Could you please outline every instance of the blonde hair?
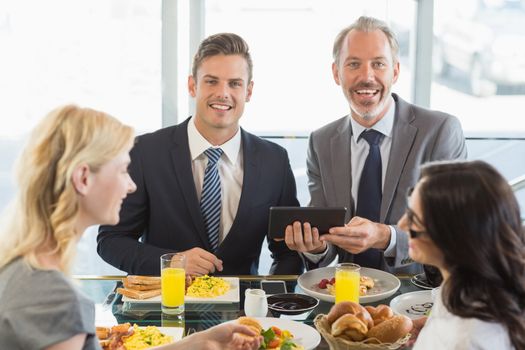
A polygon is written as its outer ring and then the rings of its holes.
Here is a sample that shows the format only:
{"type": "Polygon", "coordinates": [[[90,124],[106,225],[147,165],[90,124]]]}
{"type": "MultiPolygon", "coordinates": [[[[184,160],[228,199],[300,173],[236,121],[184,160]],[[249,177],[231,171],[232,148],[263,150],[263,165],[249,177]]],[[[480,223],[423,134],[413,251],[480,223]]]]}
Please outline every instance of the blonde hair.
{"type": "Polygon", "coordinates": [[[75,225],[79,209],[78,196],[71,179],[74,169],[82,164],[87,164],[92,172],[97,172],[101,166],[115,157],[133,142],[134,130],[105,113],[87,108],[81,108],[74,105],[69,105],[52,110],[35,128],[25,149],[18,160],[16,176],[18,183],[18,192],[6,215],[7,223],[2,227],[5,231],[0,240],[0,268],[21,256],[31,266],[42,269],[37,257],[42,248],[50,248],[52,254],[58,254],[61,271],[68,273],[75,254],[77,241],[82,232],[76,232],[75,225]]]}

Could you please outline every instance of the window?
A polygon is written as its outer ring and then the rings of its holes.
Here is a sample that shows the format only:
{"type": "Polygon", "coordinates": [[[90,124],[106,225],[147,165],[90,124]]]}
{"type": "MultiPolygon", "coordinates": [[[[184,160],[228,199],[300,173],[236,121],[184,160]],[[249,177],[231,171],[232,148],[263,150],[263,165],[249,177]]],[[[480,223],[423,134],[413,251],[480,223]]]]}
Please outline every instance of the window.
{"type": "Polygon", "coordinates": [[[0,117],[2,121],[0,132],[0,209],[4,207],[13,194],[12,171],[13,162],[19,152],[28,133],[43,116],[56,106],[73,103],[106,111],[135,128],[138,133],[161,128],[161,95],[160,62],[161,48],[160,1],[138,0],[129,1],[115,0],[76,1],[62,0],[3,1],[0,5],[0,46],[2,50],[0,57],[0,96],[0,117]]]}
{"type": "Polygon", "coordinates": [[[385,0],[365,1],[360,2],[343,0],[332,1],[312,0],[277,0],[257,1],[235,0],[226,1],[210,0],[205,2],[205,36],[219,32],[233,32],[242,36],[250,47],[254,63],[254,93],[242,119],[241,123],[247,130],[261,134],[271,133],[304,134],[349,113],[349,107],[340,89],[333,80],[331,67],[333,41],[340,30],[349,25],[361,15],[370,15],[384,20],[397,30],[401,47],[402,60],[401,77],[393,89],[406,99],[410,100],[410,89],[408,53],[409,34],[414,22],[414,0],[406,0],[393,2],[385,0]]]}
{"type": "Polygon", "coordinates": [[[522,113],[525,97],[525,34],[522,27],[525,20],[525,0],[468,0],[462,1],[444,0],[435,2],[433,63],[435,76],[432,86],[431,108],[444,110],[459,117],[467,134],[489,136],[522,136],[525,129],[525,120],[522,113]]]}
{"type": "MultiPolygon", "coordinates": [[[[0,119],[2,123],[0,134],[0,211],[4,208],[14,194],[13,171],[14,160],[22,148],[28,133],[43,116],[56,106],[73,103],[102,110],[111,114],[135,128],[137,134],[161,128],[161,0],[93,0],[85,1],[51,0],[44,1],[34,0],[16,1],[0,1],[0,46],[2,50],[0,57],[0,119]]],[[[74,269],[74,273],[111,273],[115,270],[102,262],[96,253],[94,228],[85,234],[79,244],[79,259],[74,269]]]]}
{"type": "MultiPolygon", "coordinates": [[[[523,149],[525,126],[523,111],[525,100],[525,34],[522,27],[525,20],[525,0],[466,0],[462,1],[445,0],[435,1],[433,65],[435,76],[432,85],[431,107],[443,110],[456,116],[460,119],[467,136],[472,138],[468,144],[469,159],[481,159],[494,165],[511,183],[522,177],[525,172],[525,153],[523,149]]],[[[523,209],[525,204],[525,191],[521,190],[515,193],[523,209]]]]}

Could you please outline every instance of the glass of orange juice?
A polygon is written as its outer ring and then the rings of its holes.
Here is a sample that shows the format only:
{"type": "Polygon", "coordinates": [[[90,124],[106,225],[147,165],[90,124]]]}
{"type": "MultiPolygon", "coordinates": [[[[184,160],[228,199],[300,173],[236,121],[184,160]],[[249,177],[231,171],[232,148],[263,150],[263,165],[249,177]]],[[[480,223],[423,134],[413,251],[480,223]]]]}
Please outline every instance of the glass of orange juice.
{"type": "Polygon", "coordinates": [[[359,301],[360,268],[362,268],[358,265],[353,263],[341,263],[336,265],[335,280],[335,302],[338,303],[344,301],[352,301],[358,303],[359,301]]]}
{"type": "Polygon", "coordinates": [[[161,288],[162,310],[163,313],[175,315],[180,314],[184,312],[185,278],[185,264],[186,260],[184,255],[179,253],[169,253],[161,256],[161,288]]]}

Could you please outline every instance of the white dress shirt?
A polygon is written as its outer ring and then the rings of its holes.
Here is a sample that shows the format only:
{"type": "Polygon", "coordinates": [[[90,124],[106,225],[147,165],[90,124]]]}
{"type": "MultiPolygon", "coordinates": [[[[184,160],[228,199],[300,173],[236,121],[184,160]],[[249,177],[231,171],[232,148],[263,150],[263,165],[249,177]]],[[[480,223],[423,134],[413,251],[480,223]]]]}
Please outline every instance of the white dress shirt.
{"type": "Polygon", "coordinates": [[[243,157],[240,128],[232,138],[222,145],[211,145],[199,132],[194,123],[194,117],[192,117],[187,127],[190,154],[192,161],[192,170],[197,196],[199,203],[201,197],[204,175],[205,170],[208,162],[208,158],[204,153],[209,147],[220,148],[224,151],[218,162],[218,167],[221,184],[221,219],[219,229],[219,242],[222,242],[230,230],[237,213],[243,182],[243,157]]]}
{"type": "MultiPolygon", "coordinates": [[[[368,155],[370,146],[367,141],[359,137],[363,131],[368,130],[354,120],[350,115],[349,117],[352,130],[352,135],[350,143],[352,184],[351,193],[353,201],[357,208],[357,196],[360,178],[366,159],[368,155]]],[[[390,106],[383,118],[373,125],[371,129],[381,132],[384,136],[380,144],[380,149],[382,165],[382,186],[384,187],[386,171],[390,155],[392,140],[392,131],[395,115],[395,100],[390,96],[391,101],[390,106]]],[[[390,242],[384,253],[386,257],[394,256],[396,251],[396,232],[393,226],[389,226],[391,234],[390,242]]],[[[328,253],[328,248],[322,253],[318,254],[304,253],[307,258],[314,263],[318,262],[328,253]]]]}
{"type": "Polygon", "coordinates": [[[451,350],[500,350],[513,349],[506,328],[501,324],[493,322],[489,322],[474,318],[464,318],[454,315],[447,310],[442,301],[442,289],[436,296],[430,315],[421,331],[413,348],[415,350],[440,350],[444,349],[451,350]]]}

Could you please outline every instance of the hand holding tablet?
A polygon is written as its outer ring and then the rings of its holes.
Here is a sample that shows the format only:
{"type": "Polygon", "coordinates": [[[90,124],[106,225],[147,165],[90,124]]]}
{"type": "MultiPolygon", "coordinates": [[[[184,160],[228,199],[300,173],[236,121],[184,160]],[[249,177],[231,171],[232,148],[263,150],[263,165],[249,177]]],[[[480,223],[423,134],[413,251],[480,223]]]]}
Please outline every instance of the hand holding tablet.
{"type": "Polygon", "coordinates": [[[326,234],[331,227],[344,226],[345,220],[346,208],[342,207],[321,208],[315,207],[270,207],[269,225],[268,236],[273,239],[280,239],[284,238],[286,227],[297,221],[302,223],[309,222],[312,228],[316,227],[320,234],[326,234]]]}

